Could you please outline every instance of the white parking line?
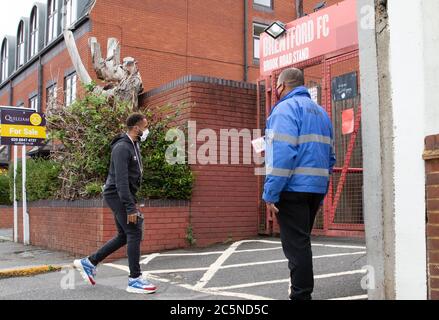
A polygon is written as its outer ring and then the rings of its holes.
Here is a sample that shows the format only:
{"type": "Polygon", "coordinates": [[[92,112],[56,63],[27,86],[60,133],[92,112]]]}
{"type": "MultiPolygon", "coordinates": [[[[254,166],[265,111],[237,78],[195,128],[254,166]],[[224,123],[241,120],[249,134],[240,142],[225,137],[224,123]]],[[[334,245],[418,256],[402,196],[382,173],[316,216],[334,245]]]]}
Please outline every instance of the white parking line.
{"type": "MultiPolygon", "coordinates": [[[[283,263],[289,261],[286,259],[281,259],[279,260],[272,260],[256,262],[248,263],[237,264],[227,265],[220,267],[220,269],[226,269],[230,268],[243,267],[259,265],[270,264],[279,263],[283,263]]],[[[314,256],[313,259],[327,258],[344,256],[355,255],[362,255],[367,253],[363,251],[359,252],[346,253],[334,254],[324,255],[318,256],[314,256]]]]}
{"type": "Polygon", "coordinates": [[[192,290],[197,292],[210,294],[212,295],[216,295],[233,297],[251,300],[274,300],[274,299],[252,294],[242,293],[233,292],[221,291],[216,290],[212,288],[198,288],[195,286],[185,284],[181,284],[180,287],[192,290]]]}
{"type": "Polygon", "coordinates": [[[140,260],[140,264],[144,264],[145,265],[155,258],[161,254],[159,253],[155,253],[148,255],[146,258],[141,261],[140,260]]]}
{"type": "MultiPolygon", "coordinates": [[[[166,257],[189,256],[197,256],[218,255],[222,254],[226,251],[212,251],[210,252],[188,253],[154,253],[142,256],[142,258],[146,258],[151,257],[148,262],[157,257],[166,257]]],[[[367,248],[364,246],[355,246],[345,245],[325,244],[313,243],[312,246],[317,247],[339,248],[342,249],[361,249],[365,250],[367,248]]],[[[249,249],[239,250],[235,250],[234,253],[256,252],[263,251],[267,251],[278,250],[282,249],[281,245],[276,247],[269,248],[249,249]]],[[[255,240],[253,241],[266,243],[266,240],[255,240]]],[[[270,241],[268,243],[273,243],[280,244],[280,242],[270,241]]]]}
{"type": "Polygon", "coordinates": [[[366,300],[368,299],[368,295],[356,295],[358,296],[353,296],[337,298],[327,299],[330,300],[366,300]]]}
{"type": "Polygon", "coordinates": [[[126,272],[129,273],[130,271],[129,272],[129,267],[124,265],[115,264],[111,263],[105,263],[104,266],[113,267],[113,268],[121,270],[126,272]]]}
{"type": "MultiPolygon", "coordinates": [[[[181,287],[205,294],[217,295],[254,300],[273,300],[269,298],[251,294],[225,291],[226,290],[252,287],[271,284],[284,283],[289,283],[291,279],[285,279],[234,285],[221,287],[205,287],[208,283],[220,269],[226,269],[287,262],[287,259],[271,260],[227,265],[223,265],[226,260],[233,254],[252,252],[270,251],[283,249],[281,246],[251,249],[237,250],[240,245],[246,243],[257,243],[280,244],[280,241],[262,240],[243,240],[231,244],[225,251],[216,251],[192,253],[153,253],[148,255],[142,256],[141,264],[146,264],[158,257],[204,256],[213,255],[220,255],[209,267],[169,269],[150,270],[146,273],[148,277],[154,280],[171,283],[181,287]],[[205,271],[200,280],[194,285],[185,284],[174,282],[160,277],[156,274],[187,272],[193,272],[195,271],[205,271]]],[[[363,274],[367,272],[366,270],[355,270],[344,272],[325,274],[315,276],[315,279],[320,279],[350,275],[355,274],[363,274]]],[[[356,246],[331,244],[313,243],[313,247],[339,248],[342,249],[359,249],[366,250],[365,246],[356,246]]],[[[364,255],[367,251],[357,251],[355,252],[348,252],[322,255],[313,257],[313,259],[329,258],[353,255],[364,255]]],[[[344,300],[367,299],[367,295],[356,296],[337,298],[332,300],[344,300]]],[[[119,269],[129,273],[129,269],[127,266],[110,263],[104,265],[119,269]]]]}
{"type": "Polygon", "coordinates": [[[209,252],[191,253],[182,253],[166,254],[154,253],[149,255],[145,255],[141,257],[149,257],[154,255],[154,257],[160,256],[161,257],[167,257],[186,256],[197,256],[214,255],[218,255],[223,253],[225,251],[212,251],[214,252],[209,252]]]}
{"type": "MultiPolygon", "coordinates": [[[[223,265],[217,269],[226,269],[244,267],[268,264],[283,263],[289,261],[286,259],[282,259],[278,260],[272,260],[255,262],[243,263],[239,264],[223,265]]],[[[148,273],[162,273],[160,274],[167,273],[185,272],[202,271],[206,271],[210,268],[206,267],[201,267],[197,268],[191,268],[169,269],[163,269],[149,270],[148,273]]],[[[314,256],[313,259],[329,258],[353,255],[363,255],[367,253],[364,251],[357,252],[344,253],[334,254],[330,254],[326,255],[314,256]]]]}
{"type": "Polygon", "coordinates": [[[315,243],[317,244],[312,244],[312,246],[321,247],[335,248],[348,249],[366,249],[366,247],[364,246],[359,246],[343,245],[325,244],[321,244],[315,243]]]}
{"type": "MultiPolygon", "coordinates": [[[[260,296],[251,294],[241,293],[228,292],[224,291],[219,292],[210,288],[197,288],[194,286],[187,284],[182,284],[171,282],[170,280],[166,279],[153,275],[147,273],[147,278],[158,281],[167,283],[171,283],[180,287],[194,291],[206,294],[233,297],[251,300],[273,300],[275,299],[260,296]]],[[[129,273],[129,269],[128,266],[121,265],[110,263],[106,263],[105,266],[112,267],[129,273]]]]}
{"type": "Polygon", "coordinates": [[[236,249],[242,242],[240,241],[235,243],[234,243],[226,250],[224,252],[208,269],[201,279],[195,284],[195,289],[200,289],[204,287],[212,278],[226,260],[233,254],[236,249]]]}
{"type": "Polygon", "coordinates": [[[272,247],[274,248],[269,248],[253,249],[237,250],[236,249],[235,253],[240,253],[253,252],[266,251],[270,251],[282,249],[282,247],[272,247]]]}
{"type": "Polygon", "coordinates": [[[165,273],[169,273],[186,272],[202,271],[206,271],[209,269],[206,267],[201,267],[199,268],[190,268],[172,269],[162,269],[152,270],[148,270],[147,273],[161,274],[165,273]]]}
{"type": "MultiPolygon", "coordinates": [[[[236,285],[220,287],[211,287],[207,289],[216,290],[227,290],[245,288],[258,286],[272,284],[285,283],[289,283],[290,279],[286,279],[275,280],[260,282],[248,283],[236,285]]],[[[367,272],[366,270],[354,270],[350,271],[342,272],[338,273],[324,274],[315,276],[314,279],[319,279],[335,277],[357,274],[363,274],[367,272]]]]}

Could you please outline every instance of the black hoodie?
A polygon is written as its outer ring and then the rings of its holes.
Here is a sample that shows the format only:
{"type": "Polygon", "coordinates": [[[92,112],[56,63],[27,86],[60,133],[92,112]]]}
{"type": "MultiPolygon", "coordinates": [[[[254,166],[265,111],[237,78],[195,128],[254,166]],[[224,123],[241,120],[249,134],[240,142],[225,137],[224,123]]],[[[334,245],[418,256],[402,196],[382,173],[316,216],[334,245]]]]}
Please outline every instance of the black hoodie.
{"type": "Polygon", "coordinates": [[[139,145],[137,141],[133,143],[130,137],[125,133],[116,137],[111,143],[112,152],[111,153],[111,161],[109,173],[106,182],[104,190],[104,197],[111,197],[118,196],[125,207],[127,214],[137,213],[136,202],[136,194],[141,184],[143,171],[139,145]]]}

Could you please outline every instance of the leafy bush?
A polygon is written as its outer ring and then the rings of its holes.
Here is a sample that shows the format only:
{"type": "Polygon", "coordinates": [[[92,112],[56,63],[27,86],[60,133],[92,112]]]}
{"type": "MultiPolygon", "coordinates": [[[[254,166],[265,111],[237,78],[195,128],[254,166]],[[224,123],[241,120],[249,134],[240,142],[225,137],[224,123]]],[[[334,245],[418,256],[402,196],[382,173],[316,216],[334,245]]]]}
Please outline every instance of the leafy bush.
{"type": "Polygon", "coordinates": [[[102,185],[106,177],[110,160],[110,142],[123,128],[124,121],[128,115],[128,109],[123,105],[108,106],[106,98],[92,93],[87,93],[84,98],[76,100],[71,106],[67,107],[62,106],[58,108],[49,110],[47,119],[49,138],[63,143],[63,148],[52,153],[52,159],[61,165],[60,177],[62,181],[61,186],[57,193],[57,197],[70,200],[90,197],[85,187],[93,183],[98,183],[102,185]]]}
{"type": "Polygon", "coordinates": [[[85,186],[85,191],[88,197],[96,197],[102,194],[102,184],[98,182],[91,182],[85,186]]]}
{"type": "MultiPolygon", "coordinates": [[[[76,100],[70,107],[61,107],[50,110],[47,117],[49,137],[63,143],[63,148],[52,153],[52,159],[61,165],[60,177],[61,184],[56,196],[63,199],[72,199],[95,197],[101,193],[101,188],[107,177],[111,155],[110,144],[113,138],[126,130],[125,121],[131,112],[125,104],[114,101],[110,102],[104,97],[91,92],[92,88],[86,88],[87,92],[83,98],[76,100]]],[[[192,191],[193,178],[189,165],[168,165],[165,159],[166,149],[170,142],[165,141],[166,130],[173,120],[173,117],[162,117],[147,111],[149,122],[150,135],[147,141],[141,145],[144,167],[144,179],[138,197],[154,198],[190,199],[192,191]]]]}
{"type": "MultiPolygon", "coordinates": [[[[61,169],[60,165],[53,161],[42,159],[28,159],[26,167],[26,179],[27,201],[33,201],[54,198],[60,186],[60,181],[58,177],[61,169]]],[[[18,201],[22,199],[22,167],[20,162],[17,167],[17,175],[16,179],[17,197],[18,201]]],[[[10,199],[11,203],[13,200],[13,166],[10,166],[9,175],[10,199]]]]}
{"type": "Polygon", "coordinates": [[[158,112],[154,113],[150,111],[146,113],[148,120],[150,132],[149,138],[141,146],[141,150],[143,155],[144,173],[143,182],[138,195],[145,198],[162,198],[188,200],[191,198],[194,177],[188,164],[169,164],[166,160],[166,152],[168,147],[174,142],[166,141],[166,133],[168,128],[170,128],[178,112],[171,116],[163,116],[170,106],[166,106],[158,112]]]}
{"type": "Polygon", "coordinates": [[[4,174],[1,174],[0,177],[0,205],[11,205],[12,203],[10,197],[10,189],[9,176],[4,174]]]}

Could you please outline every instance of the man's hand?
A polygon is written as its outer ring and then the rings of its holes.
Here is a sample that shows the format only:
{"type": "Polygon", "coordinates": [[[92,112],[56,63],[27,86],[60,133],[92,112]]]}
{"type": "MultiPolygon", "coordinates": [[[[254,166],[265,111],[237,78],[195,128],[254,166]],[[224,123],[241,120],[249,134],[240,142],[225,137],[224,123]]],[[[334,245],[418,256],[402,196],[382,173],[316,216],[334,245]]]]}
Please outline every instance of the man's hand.
{"type": "Polygon", "coordinates": [[[266,203],[267,210],[271,213],[274,214],[276,214],[280,211],[279,210],[275,205],[274,203],[266,203]]]}
{"type": "Polygon", "coordinates": [[[138,214],[136,213],[131,214],[127,215],[127,224],[134,223],[132,224],[137,224],[138,214]]]}

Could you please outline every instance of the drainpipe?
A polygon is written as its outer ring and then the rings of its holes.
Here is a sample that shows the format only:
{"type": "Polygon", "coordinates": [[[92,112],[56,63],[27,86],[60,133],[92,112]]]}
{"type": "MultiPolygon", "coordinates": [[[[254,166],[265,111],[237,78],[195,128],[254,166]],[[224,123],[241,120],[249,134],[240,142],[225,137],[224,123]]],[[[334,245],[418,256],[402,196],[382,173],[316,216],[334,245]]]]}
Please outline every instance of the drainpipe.
{"type": "Polygon", "coordinates": [[[10,86],[9,93],[9,100],[8,102],[9,106],[12,106],[13,100],[13,90],[12,79],[10,79],[9,82],[9,88],[10,86]]]}
{"type": "Polygon", "coordinates": [[[40,53],[38,61],[38,110],[36,111],[40,112],[42,111],[43,101],[43,73],[42,58],[40,53]]]}
{"type": "Polygon", "coordinates": [[[248,0],[244,0],[244,82],[248,82],[248,0]]]}
{"type": "Polygon", "coordinates": [[[303,0],[296,0],[296,19],[301,18],[303,15],[303,0]]]}

